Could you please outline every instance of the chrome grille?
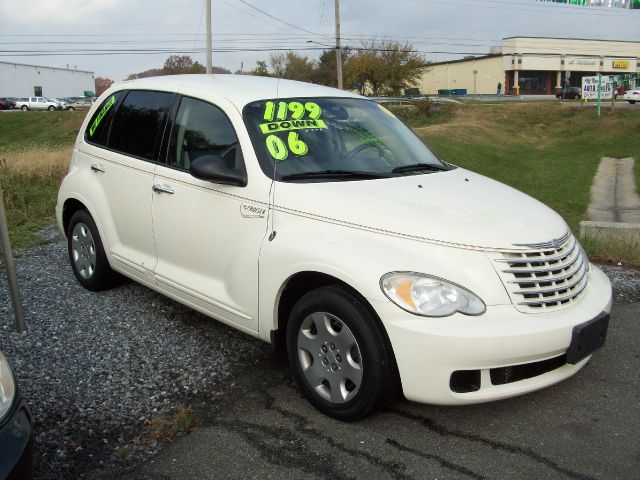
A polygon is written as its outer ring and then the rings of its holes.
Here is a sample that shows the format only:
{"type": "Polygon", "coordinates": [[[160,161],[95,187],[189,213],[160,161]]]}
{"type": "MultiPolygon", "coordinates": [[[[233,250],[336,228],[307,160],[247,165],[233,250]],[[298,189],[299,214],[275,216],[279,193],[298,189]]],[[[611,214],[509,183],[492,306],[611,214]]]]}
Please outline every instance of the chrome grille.
{"type": "Polygon", "coordinates": [[[543,311],[569,304],[577,300],[586,287],[588,280],[588,261],[574,236],[569,233],[558,240],[532,245],[525,245],[530,249],[518,252],[503,252],[494,259],[498,266],[498,271],[516,308],[526,311],[543,311]]]}

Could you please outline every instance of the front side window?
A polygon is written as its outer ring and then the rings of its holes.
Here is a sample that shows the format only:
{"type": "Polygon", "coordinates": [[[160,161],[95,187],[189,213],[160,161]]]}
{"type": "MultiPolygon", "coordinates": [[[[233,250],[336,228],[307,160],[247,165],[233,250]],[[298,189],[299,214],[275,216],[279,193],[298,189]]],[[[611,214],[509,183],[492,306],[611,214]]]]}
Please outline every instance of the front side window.
{"type": "Polygon", "coordinates": [[[208,103],[190,98],[184,97],[181,101],[171,133],[168,155],[168,164],[173,167],[189,170],[191,162],[204,155],[215,155],[222,158],[229,168],[243,168],[241,155],[237,155],[239,147],[236,134],[230,121],[220,109],[208,103]]]}
{"type": "Polygon", "coordinates": [[[157,144],[174,96],[172,93],[140,90],[131,90],[118,108],[113,119],[109,135],[108,147],[114,150],[150,160],[154,159],[157,144]]]}
{"type": "Polygon", "coordinates": [[[263,171],[272,179],[287,181],[324,181],[357,180],[442,171],[452,168],[439,160],[410,129],[385,108],[375,102],[353,98],[291,98],[256,101],[244,107],[244,117],[263,171]]]}

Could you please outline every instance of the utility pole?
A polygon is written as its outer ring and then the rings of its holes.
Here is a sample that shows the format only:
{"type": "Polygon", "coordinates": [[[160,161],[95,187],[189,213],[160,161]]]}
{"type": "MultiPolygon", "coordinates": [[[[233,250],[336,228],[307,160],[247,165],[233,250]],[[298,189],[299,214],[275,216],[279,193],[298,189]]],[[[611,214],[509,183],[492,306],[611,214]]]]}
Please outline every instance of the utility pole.
{"type": "Polygon", "coordinates": [[[211,22],[211,0],[206,0],[206,73],[211,75],[212,71],[212,31],[211,22]]]}
{"type": "Polygon", "coordinates": [[[343,89],[343,83],[342,60],[341,56],[340,35],[340,29],[339,6],[339,0],[335,0],[335,18],[336,40],[336,51],[337,73],[337,83],[339,89],[343,89]]]}

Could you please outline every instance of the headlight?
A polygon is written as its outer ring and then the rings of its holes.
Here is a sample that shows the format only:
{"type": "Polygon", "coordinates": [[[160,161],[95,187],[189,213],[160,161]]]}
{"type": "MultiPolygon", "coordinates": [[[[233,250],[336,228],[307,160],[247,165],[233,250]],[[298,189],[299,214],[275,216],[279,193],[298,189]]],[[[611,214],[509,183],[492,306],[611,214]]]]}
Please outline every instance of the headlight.
{"type": "Polygon", "coordinates": [[[0,351],[0,421],[9,411],[13,403],[15,394],[15,384],[12,372],[8,362],[2,353],[0,351]]]}
{"type": "Polygon", "coordinates": [[[460,286],[439,278],[417,273],[405,272],[391,272],[382,277],[380,283],[382,290],[389,299],[401,308],[413,314],[432,317],[442,317],[458,312],[468,315],[479,315],[485,312],[486,308],[484,302],[470,291],[460,286]]]}

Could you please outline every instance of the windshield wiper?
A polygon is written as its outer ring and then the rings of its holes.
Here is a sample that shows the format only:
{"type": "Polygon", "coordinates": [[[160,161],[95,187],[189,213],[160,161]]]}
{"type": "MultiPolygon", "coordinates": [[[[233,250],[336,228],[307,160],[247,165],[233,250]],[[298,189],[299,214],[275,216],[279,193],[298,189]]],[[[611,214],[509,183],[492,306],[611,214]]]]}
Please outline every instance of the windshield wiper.
{"type": "Polygon", "coordinates": [[[399,173],[417,171],[423,170],[434,171],[447,171],[451,169],[446,166],[442,165],[423,163],[415,163],[417,164],[412,164],[396,167],[392,169],[392,173],[399,173]]]}
{"type": "Polygon", "coordinates": [[[387,178],[391,176],[385,173],[364,171],[340,170],[324,170],[322,171],[317,171],[301,172],[284,175],[280,178],[284,180],[310,179],[315,178],[339,178],[343,177],[350,178],[369,178],[373,179],[380,178],[387,178]]]}

